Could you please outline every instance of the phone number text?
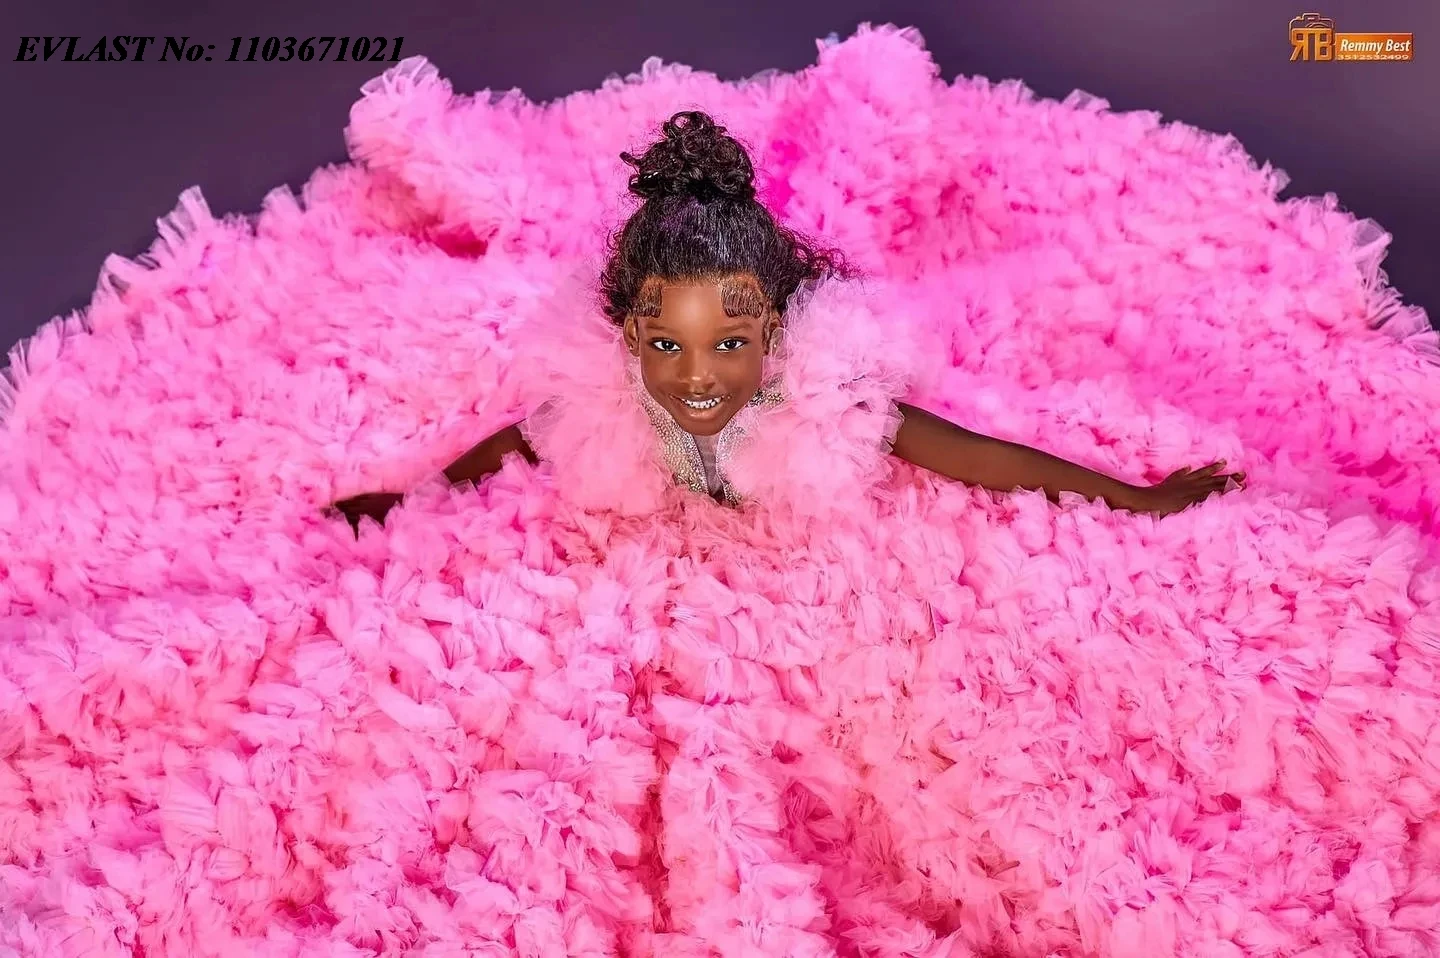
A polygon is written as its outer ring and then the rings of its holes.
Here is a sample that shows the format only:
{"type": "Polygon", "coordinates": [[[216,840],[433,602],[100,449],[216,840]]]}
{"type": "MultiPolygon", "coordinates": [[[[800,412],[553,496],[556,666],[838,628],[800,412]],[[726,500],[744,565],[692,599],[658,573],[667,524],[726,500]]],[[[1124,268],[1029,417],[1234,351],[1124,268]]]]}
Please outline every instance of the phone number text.
{"type": "Polygon", "coordinates": [[[228,44],[193,42],[191,37],[110,35],[93,40],[76,36],[21,36],[16,62],[42,62],[145,61],[147,57],[160,61],[194,62],[198,61],[251,62],[326,61],[400,62],[404,37],[363,36],[283,37],[232,37],[228,44]]]}

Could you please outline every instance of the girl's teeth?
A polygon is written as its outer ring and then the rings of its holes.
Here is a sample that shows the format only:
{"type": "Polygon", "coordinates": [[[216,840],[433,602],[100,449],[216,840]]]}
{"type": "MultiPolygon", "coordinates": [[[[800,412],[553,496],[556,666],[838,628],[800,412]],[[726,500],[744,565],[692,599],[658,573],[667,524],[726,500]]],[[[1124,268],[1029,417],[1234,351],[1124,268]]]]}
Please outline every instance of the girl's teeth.
{"type": "Polygon", "coordinates": [[[699,402],[681,399],[683,403],[690,408],[698,410],[705,410],[716,407],[721,401],[721,397],[699,402]]]}

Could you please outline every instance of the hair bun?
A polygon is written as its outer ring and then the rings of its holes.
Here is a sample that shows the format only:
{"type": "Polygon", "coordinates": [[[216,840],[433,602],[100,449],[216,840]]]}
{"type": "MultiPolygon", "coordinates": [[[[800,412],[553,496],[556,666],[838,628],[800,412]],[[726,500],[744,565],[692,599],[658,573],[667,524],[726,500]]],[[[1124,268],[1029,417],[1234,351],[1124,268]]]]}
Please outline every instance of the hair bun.
{"type": "Polygon", "coordinates": [[[662,127],[663,138],[655,142],[639,158],[624,152],[620,158],[636,169],[629,182],[629,191],[647,200],[669,197],[693,197],[701,201],[725,198],[745,200],[755,197],[753,165],[745,149],[707,114],[699,111],[687,111],[674,114],[662,127]]]}

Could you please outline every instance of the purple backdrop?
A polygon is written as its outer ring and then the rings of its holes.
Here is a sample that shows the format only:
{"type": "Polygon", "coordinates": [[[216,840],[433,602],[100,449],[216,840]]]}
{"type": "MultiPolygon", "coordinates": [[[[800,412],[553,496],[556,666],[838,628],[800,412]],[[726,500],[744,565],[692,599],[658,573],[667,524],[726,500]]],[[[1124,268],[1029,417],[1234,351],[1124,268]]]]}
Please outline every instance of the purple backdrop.
{"type": "Polygon", "coordinates": [[[1203,128],[1237,134],[1254,154],[1291,174],[1290,196],[1335,191],[1350,210],[1378,221],[1396,237],[1385,269],[1406,298],[1440,320],[1440,226],[1440,4],[1409,0],[1306,0],[1300,5],[1264,0],[1214,0],[1206,5],[1167,0],[1087,0],[954,3],[756,0],[712,4],[586,0],[535,0],[503,6],[478,0],[429,0],[423,3],[252,0],[245,4],[61,0],[48,5],[10,5],[2,40],[5,221],[0,260],[0,340],[13,343],[53,315],[84,305],[107,253],[137,254],[150,244],[154,220],[170,210],[182,189],[199,184],[215,212],[254,211],[267,190],[283,182],[298,186],[315,166],[345,158],[341,132],[360,85],[384,67],[375,63],[223,62],[233,36],[403,35],[403,53],[427,55],[462,90],[518,87],[539,100],[594,86],[611,72],[629,73],[651,54],[737,78],[768,68],[796,69],[813,61],[815,38],[871,20],[918,26],[945,72],[1021,78],[1041,95],[1062,96],[1077,87],[1110,100],[1116,109],[1152,109],[1203,128]],[[1313,5],[1348,31],[1413,31],[1417,60],[1410,63],[1289,63],[1286,23],[1313,5]],[[216,62],[160,63],[153,47],[144,62],[15,62],[22,35],[79,35],[84,46],[112,34],[182,36],[217,45],[216,62]]]}

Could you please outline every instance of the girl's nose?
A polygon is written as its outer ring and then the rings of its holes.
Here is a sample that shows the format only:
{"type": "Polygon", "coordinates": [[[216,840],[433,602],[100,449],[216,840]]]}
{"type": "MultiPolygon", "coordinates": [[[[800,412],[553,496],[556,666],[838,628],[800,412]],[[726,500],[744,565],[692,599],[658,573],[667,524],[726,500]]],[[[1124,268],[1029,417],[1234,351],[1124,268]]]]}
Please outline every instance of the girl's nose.
{"type": "Polygon", "coordinates": [[[680,378],[686,385],[696,389],[708,385],[714,381],[714,371],[707,357],[693,353],[683,359],[680,378]]]}

